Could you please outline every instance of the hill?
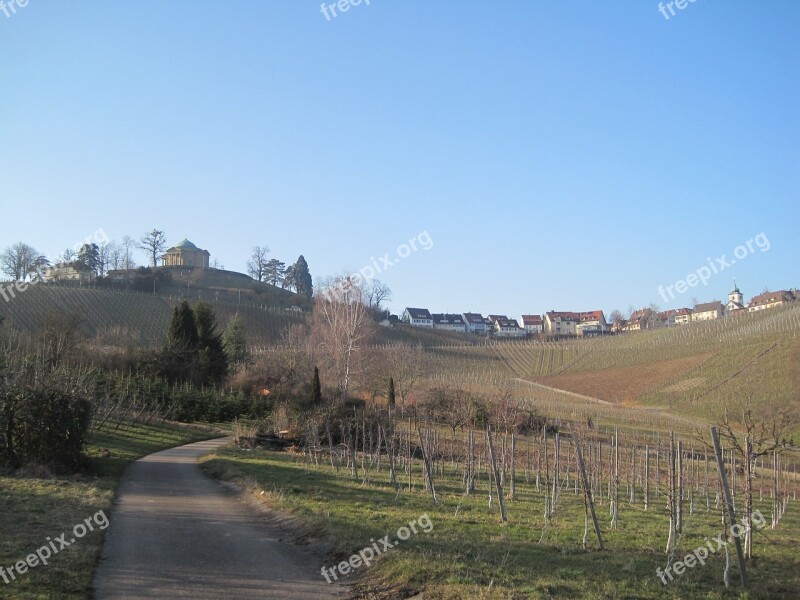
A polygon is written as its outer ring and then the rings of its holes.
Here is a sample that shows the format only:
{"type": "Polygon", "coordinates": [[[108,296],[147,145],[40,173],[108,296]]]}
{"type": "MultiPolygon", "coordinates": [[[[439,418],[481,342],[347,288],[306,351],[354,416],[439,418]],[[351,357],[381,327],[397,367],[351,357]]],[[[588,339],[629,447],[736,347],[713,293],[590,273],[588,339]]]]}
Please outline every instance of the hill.
{"type": "Polygon", "coordinates": [[[616,404],[638,404],[704,416],[717,409],[722,401],[752,396],[764,407],[800,403],[800,306],[794,305],[721,320],[599,339],[558,343],[534,343],[497,344],[492,347],[519,378],[590,396],[616,404]]]}
{"type": "MultiPolygon", "coordinates": [[[[282,332],[292,325],[304,322],[306,313],[287,310],[279,305],[232,301],[239,293],[232,290],[197,286],[171,295],[162,293],[155,294],[100,288],[78,287],[49,284],[39,284],[30,287],[9,301],[0,305],[0,316],[6,320],[3,325],[33,334],[48,319],[61,319],[74,314],[80,321],[83,329],[97,344],[121,347],[134,346],[153,347],[161,344],[167,330],[173,307],[183,299],[191,301],[205,300],[215,307],[221,329],[231,317],[238,312],[244,321],[250,345],[271,343],[279,339],[282,332]]],[[[258,297],[253,290],[250,299],[258,297]]]]}

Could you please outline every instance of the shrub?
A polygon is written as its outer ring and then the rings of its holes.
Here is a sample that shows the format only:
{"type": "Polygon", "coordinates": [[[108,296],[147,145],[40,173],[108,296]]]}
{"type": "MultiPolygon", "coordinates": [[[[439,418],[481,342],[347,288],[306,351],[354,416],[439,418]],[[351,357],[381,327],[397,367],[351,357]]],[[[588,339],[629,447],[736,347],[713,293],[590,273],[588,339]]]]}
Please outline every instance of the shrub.
{"type": "Polygon", "coordinates": [[[15,467],[25,464],[40,464],[56,470],[77,471],[86,465],[84,451],[92,413],[90,402],[86,398],[64,391],[39,387],[30,387],[13,391],[5,397],[2,408],[4,432],[3,436],[5,461],[15,467]]]}

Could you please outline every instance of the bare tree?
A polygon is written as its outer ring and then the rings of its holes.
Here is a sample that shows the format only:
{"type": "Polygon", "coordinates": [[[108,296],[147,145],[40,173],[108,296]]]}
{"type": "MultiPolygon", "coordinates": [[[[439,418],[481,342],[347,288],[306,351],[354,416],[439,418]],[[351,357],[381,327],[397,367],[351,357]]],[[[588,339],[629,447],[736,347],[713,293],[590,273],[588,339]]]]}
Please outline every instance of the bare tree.
{"type": "Polygon", "coordinates": [[[368,308],[378,310],[385,301],[391,300],[392,292],[389,286],[377,279],[371,279],[365,286],[366,299],[368,308]]]}
{"type": "Polygon", "coordinates": [[[142,237],[136,247],[145,252],[150,258],[153,267],[157,267],[157,262],[159,255],[165,251],[166,247],[166,237],[163,231],[154,229],[142,237]]]}
{"type": "Polygon", "coordinates": [[[117,270],[121,268],[122,262],[122,249],[114,241],[108,243],[106,251],[108,256],[108,261],[107,266],[108,270],[117,270]]]}
{"type": "MultiPolygon", "coordinates": [[[[756,470],[755,466],[758,458],[769,455],[775,455],[795,447],[792,435],[800,422],[800,415],[795,408],[785,406],[770,410],[755,406],[755,397],[751,394],[746,394],[741,400],[732,402],[733,406],[726,403],[723,408],[719,430],[720,437],[742,456],[745,492],[745,554],[748,559],[752,557],[752,517],[753,513],[752,482],[756,470]]],[[[707,447],[709,443],[701,436],[707,447]]]]}
{"type": "Polygon", "coordinates": [[[398,344],[390,347],[384,351],[395,384],[396,390],[401,402],[401,410],[404,415],[405,407],[411,393],[417,383],[422,377],[425,371],[424,353],[421,347],[407,344],[398,344]]]}
{"type": "Polygon", "coordinates": [[[71,248],[66,248],[62,254],[58,259],[68,264],[74,261],[76,257],[76,251],[71,248]]]}
{"type": "Polygon", "coordinates": [[[133,258],[132,251],[137,245],[134,239],[127,235],[123,237],[121,248],[121,268],[125,270],[130,270],[136,268],[136,263],[133,258]]]}
{"type": "Polygon", "coordinates": [[[272,392],[278,400],[284,400],[297,394],[298,388],[302,383],[309,380],[312,366],[307,353],[307,340],[308,336],[307,325],[296,325],[285,330],[282,334],[279,342],[270,346],[253,369],[265,376],[269,383],[272,392]]]}
{"type": "Polygon", "coordinates": [[[267,255],[270,251],[267,246],[257,246],[253,248],[253,252],[247,263],[247,271],[250,276],[260,282],[264,281],[267,275],[268,267],[268,262],[267,255]]]}
{"type": "Polygon", "coordinates": [[[457,428],[462,428],[471,422],[473,416],[469,393],[462,389],[443,386],[436,386],[429,391],[427,400],[424,407],[432,412],[432,419],[447,424],[451,429],[455,438],[457,428]]]}
{"type": "Polygon", "coordinates": [[[323,282],[320,294],[316,297],[312,330],[315,349],[329,367],[335,379],[338,393],[343,402],[347,399],[353,377],[357,371],[357,355],[363,350],[362,345],[371,333],[368,309],[364,303],[364,292],[351,276],[344,276],[323,282]]]}
{"type": "Polygon", "coordinates": [[[110,267],[112,263],[112,255],[115,249],[113,242],[103,241],[98,245],[97,264],[97,273],[99,277],[103,278],[110,267]]]}
{"type": "Polygon", "coordinates": [[[622,312],[618,309],[614,309],[610,314],[609,318],[611,323],[620,325],[624,323],[625,318],[622,312]]]}
{"type": "Polygon", "coordinates": [[[7,275],[18,281],[23,281],[30,276],[37,276],[41,277],[46,267],[50,264],[46,257],[31,246],[21,242],[19,242],[0,253],[0,270],[7,275]]]}

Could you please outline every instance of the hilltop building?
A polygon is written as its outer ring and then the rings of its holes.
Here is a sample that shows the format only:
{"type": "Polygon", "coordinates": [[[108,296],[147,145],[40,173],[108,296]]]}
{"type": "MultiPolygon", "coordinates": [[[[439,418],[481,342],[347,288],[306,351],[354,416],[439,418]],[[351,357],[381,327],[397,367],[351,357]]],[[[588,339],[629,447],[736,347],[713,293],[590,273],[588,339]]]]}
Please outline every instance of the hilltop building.
{"type": "Polygon", "coordinates": [[[465,323],[461,314],[435,313],[431,315],[434,329],[440,329],[461,332],[466,332],[467,328],[465,323]]]}
{"type": "Polygon", "coordinates": [[[483,334],[489,331],[486,321],[481,314],[468,312],[469,313],[463,313],[464,320],[466,324],[467,331],[471,333],[483,334]]]}
{"type": "Polygon", "coordinates": [[[433,329],[434,325],[433,318],[428,309],[421,308],[407,307],[402,316],[402,322],[417,327],[433,329]]]}
{"type": "Polygon", "coordinates": [[[754,312],[770,308],[782,306],[796,300],[800,297],[796,290],[780,290],[773,292],[765,292],[752,298],[747,308],[748,312],[754,312]]]}
{"type": "Polygon", "coordinates": [[[200,249],[188,239],[185,239],[177,245],[167,250],[165,254],[160,257],[162,261],[162,266],[168,267],[171,266],[194,267],[205,269],[209,268],[210,253],[206,250],[200,249]]]}

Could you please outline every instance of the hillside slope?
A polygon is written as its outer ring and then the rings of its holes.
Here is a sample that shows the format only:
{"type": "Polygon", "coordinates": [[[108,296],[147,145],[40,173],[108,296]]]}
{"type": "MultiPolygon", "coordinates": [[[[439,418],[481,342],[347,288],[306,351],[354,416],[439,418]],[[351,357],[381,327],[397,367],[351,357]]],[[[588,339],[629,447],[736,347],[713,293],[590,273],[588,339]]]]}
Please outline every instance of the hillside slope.
{"type": "MultiPolygon", "coordinates": [[[[167,330],[173,308],[183,298],[179,296],[158,295],[102,289],[69,287],[41,284],[31,287],[7,302],[0,303],[0,316],[5,318],[5,326],[33,334],[47,320],[64,318],[74,315],[80,319],[83,330],[100,344],[122,347],[132,345],[150,347],[161,345],[167,330]]],[[[212,295],[200,293],[199,297],[215,306],[221,329],[234,314],[239,313],[244,321],[250,345],[267,344],[277,340],[285,329],[304,320],[303,314],[281,308],[220,300],[212,295]]],[[[198,296],[187,295],[188,301],[196,301],[198,296]]]]}
{"type": "Polygon", "coordinates": [[[591,396],[614,403],[638,404],[669,409],[682,413],[705,415],[718,412],[723,402],[751,397],[764,408],[792,403],[800,405],[800,306],[796,305],[717,321],[591,340],[544,344],[533,342],[493,345],[494,350],[520,378],[591,396]]]}

